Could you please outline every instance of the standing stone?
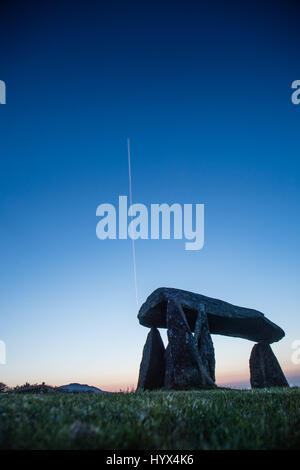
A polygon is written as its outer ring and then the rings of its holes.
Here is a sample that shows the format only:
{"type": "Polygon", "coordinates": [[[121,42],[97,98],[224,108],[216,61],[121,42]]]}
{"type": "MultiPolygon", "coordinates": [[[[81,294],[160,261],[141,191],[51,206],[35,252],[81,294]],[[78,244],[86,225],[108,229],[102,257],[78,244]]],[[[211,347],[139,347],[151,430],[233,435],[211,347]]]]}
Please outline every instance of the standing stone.
{"type": "Polygon", "coordinates": [[[168,344],[168,345],[165,352],[165,370],[164,387],[168,389],[173,389],[174,387],[174,369],[170,348],[170,344],[168,344]]]}
{"type": "Polygon", "coordinates": [[[215,358],[213,342],[210,334],[209,327],[204,305],[201,305],[198,314],[195,325],[195,332],[194,336],[198,350],[201,362],[207,373],[215,383],[215,358]]]}
{"type": "Polygon", "coordinates": [[[273,352],[269,344],[265,342],[261,342],[253,346],[250,358],[250,379],[251,387],[254,388],[281,387],[289,387],[288,383],[276,357],[273,352]]]}
{"type": "Polygon", "coordinates": [[[140,365],[140,369],[137,389],[142,390],[152,390],[161,388],[164,384],[165,368],[164,355],[165,357],[165,348],[159,332],[156,328],[151,328],[144,346],[142,360],[140,365]]]}
{"type": "MultiPolygon", "coordinates": [[[[169,345],[171,358],[167,358],[173,367],[174,380],[174,384],[172,388],[180,390],[182,389],[201,388],[214,388],[215,384],[205,369],[201,362],[197,346],[193,335],[189,326],[182,307],[169,300],[167,306],[167,322],[169,345]]],[[[170,373],[167,367],[167,373],[170,373]]]]}

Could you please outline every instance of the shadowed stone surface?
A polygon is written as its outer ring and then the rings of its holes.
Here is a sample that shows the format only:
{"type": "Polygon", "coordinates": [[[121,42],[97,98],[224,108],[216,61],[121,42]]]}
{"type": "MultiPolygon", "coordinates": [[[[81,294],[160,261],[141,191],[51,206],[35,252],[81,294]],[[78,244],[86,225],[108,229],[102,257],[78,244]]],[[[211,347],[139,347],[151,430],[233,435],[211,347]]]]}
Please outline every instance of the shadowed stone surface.
{"type": "Polygon", "coordinates": [[[199,310],[204,306],[207,317],[208,325],[210,333],[243,338],[257,342],[265,341],[271,343],[280,340],[284,335],[284,331],[265,317],[264,314],[256,310],[236,306],[226,302],[190,292],[182,290],[170,288],[159,288],[150,295],[140,309],[138,316],[139,321],[141,325],[149,327],[167,328],[167,308],[168,300],[181,307],[184,312],[191,331],[194,331],[199,310]]]}
{"type": "Polygon", "coordinates": [[[179,390],[195,388],[215,388],[214,382],[206,370],[202,363],[199,355],[198,348],[187,321],[184,312],[180,306],[169,300],[167,306],[167,323],[169,344],[166,359],[167,365],[166,372],[165,385],[170,388],[179,390]]]}
{"type": "Polygon", "coordinates": [[[141,390],[152,390],[161,388],[164,384],[165,368],[165,348],[159,332],[156,328],[152,328],[148,334],[146,342],[144,346],[142,360],[141,362],[137,389],[141,390]]]}
{"type": "Polygon", "coordinates": [[[175,384],[174,377],[174,369],[171,354],[170,348],[170,344],[168,344],[168,345],[165,352],[165,370],[164,387],[168,389],[173,389],[175,384]]]}
{"type": "Polygon", "coordinates": [[[263,388],[280,386],[281,387],[287,387],[289,386],[287,381],[276,357],[273,352],[269,344],[265,342],[260,342],[253,347],[250,358],[250,382],[252,388],[263,388]]]}
{"type": "Polygon", "coordinates": [[[196,344],[198,349],[200,360],[207,373],[214,382],[215,380],[215,358],[213,342],[210,335],[208,323],[207,318],[205,311],[204,306],[201,306],[195,325],[195,332],[194,336],[196,344]]]}

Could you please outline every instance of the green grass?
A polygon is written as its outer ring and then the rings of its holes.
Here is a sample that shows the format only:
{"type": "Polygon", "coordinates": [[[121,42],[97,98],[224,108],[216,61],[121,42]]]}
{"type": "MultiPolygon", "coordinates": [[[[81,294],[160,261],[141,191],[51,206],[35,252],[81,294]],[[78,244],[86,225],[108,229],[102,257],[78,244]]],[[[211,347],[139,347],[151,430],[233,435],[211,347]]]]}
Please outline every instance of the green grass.
{"type": "Polygon", "coordinates": [[[300,388],[290,389],[271,389],[248,391],[217,390],[213,391],[163,392],[146,392],[99,395],[68,394],[52,394],[38,395],[6,394],[0,395],[0,449],[111,449],[115,450],[128,449],[252,449],[300,449],[300,388]]]}

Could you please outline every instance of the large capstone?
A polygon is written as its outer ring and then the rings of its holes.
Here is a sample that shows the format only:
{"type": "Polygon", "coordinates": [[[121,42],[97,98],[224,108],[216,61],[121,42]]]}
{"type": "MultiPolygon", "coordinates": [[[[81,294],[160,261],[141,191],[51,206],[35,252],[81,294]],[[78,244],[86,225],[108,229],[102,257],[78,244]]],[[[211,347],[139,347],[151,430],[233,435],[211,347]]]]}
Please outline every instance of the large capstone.
{"type": "Polygon", "coordinates": [[[167,306],[169,301],[181,307],[184,312],[190,330],[194,332],[199,310],[204,307],[207,317],[208,325],[210,333],[243,338],[253,341],[258,342],[264,341],[268,343],[279,341],[284,335],[284,331],[278,326],[266,318],[264,314],[256,310],[233,305],[227,302],[187,291],[171,288],[159,288],[150,295],[140,309],[138,316],[140,324],[147,327],[167,328],[167,306]]]}
{"type": "Polygon", "coordinates": [[[192,333],[183,310],[180,306],[170,300],[167,303],[167,323],[169,344],[166,357],[167,361],[165,384],[168,388],[180,390],[198,388],[215,388],[214,382],[207,371],[202,362],[199,354],[198,345],[192,333]]]}
{"type": "Polygon", "coordinates": [[[265,342],[260,342],[253,347],[250,358],[250,382],[252,388],[285,387],[289,387],[288,383],[278,361],[269,344],[265,342]]]}
{"type": "Polygon", "coordinates": [[[151,328],[144,346],[142,360],[141,362],[137,389],[142,390],[152,390],[161,388],[164,384],[165,370],[165,348],[159,332],[156,328],[151,328]]]}

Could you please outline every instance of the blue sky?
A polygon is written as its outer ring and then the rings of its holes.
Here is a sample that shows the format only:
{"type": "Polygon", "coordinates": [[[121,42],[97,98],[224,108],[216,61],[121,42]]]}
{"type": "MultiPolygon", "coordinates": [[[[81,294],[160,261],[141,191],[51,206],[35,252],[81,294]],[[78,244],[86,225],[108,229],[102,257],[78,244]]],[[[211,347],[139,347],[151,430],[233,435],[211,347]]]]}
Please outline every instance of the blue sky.
{"type": "MultiPolygon", "coordinates": [[[[148,331],[137,322],[130,239],[101,241],[96,238],[96,207],[102,203],[117,203],[119,195],[128,195],[127,137],[131,138],[133,201],[147,204],[168,202],[205,204],[205,246],[200,252],[185,252],[183,240],[136,241],[137,276],[140,304],[158,286],[178,287],[260,310],[286,331],[286,337],[273,348],[287,375],[300,377],[300,366],[291,362],[291,343],[300,337],[299,314],[299,234],[300,178],[299,145],[300,106],[291,104],[291,82],[300,78],[299,37],[295,2],[245,2],[241,5],[221,2],[138,2],[111,3],[105,7],[95,2],[47,2],[3,3],[1,18],[1,61],[0,78],[7,84],[7,104],[0,106],[1,139],[0,204],[0,285],[1,337],[7,344],[7,364],[0,366],[1,380],[11,385],[27,381],[60,384],[77,381],[113,390],[135,386],[142,349],[148,331]]],[[[249,378],[248,361],[253,342],[214,336],[217,364],[217,380],[221,383],[245,382],[249,378]]]]}

